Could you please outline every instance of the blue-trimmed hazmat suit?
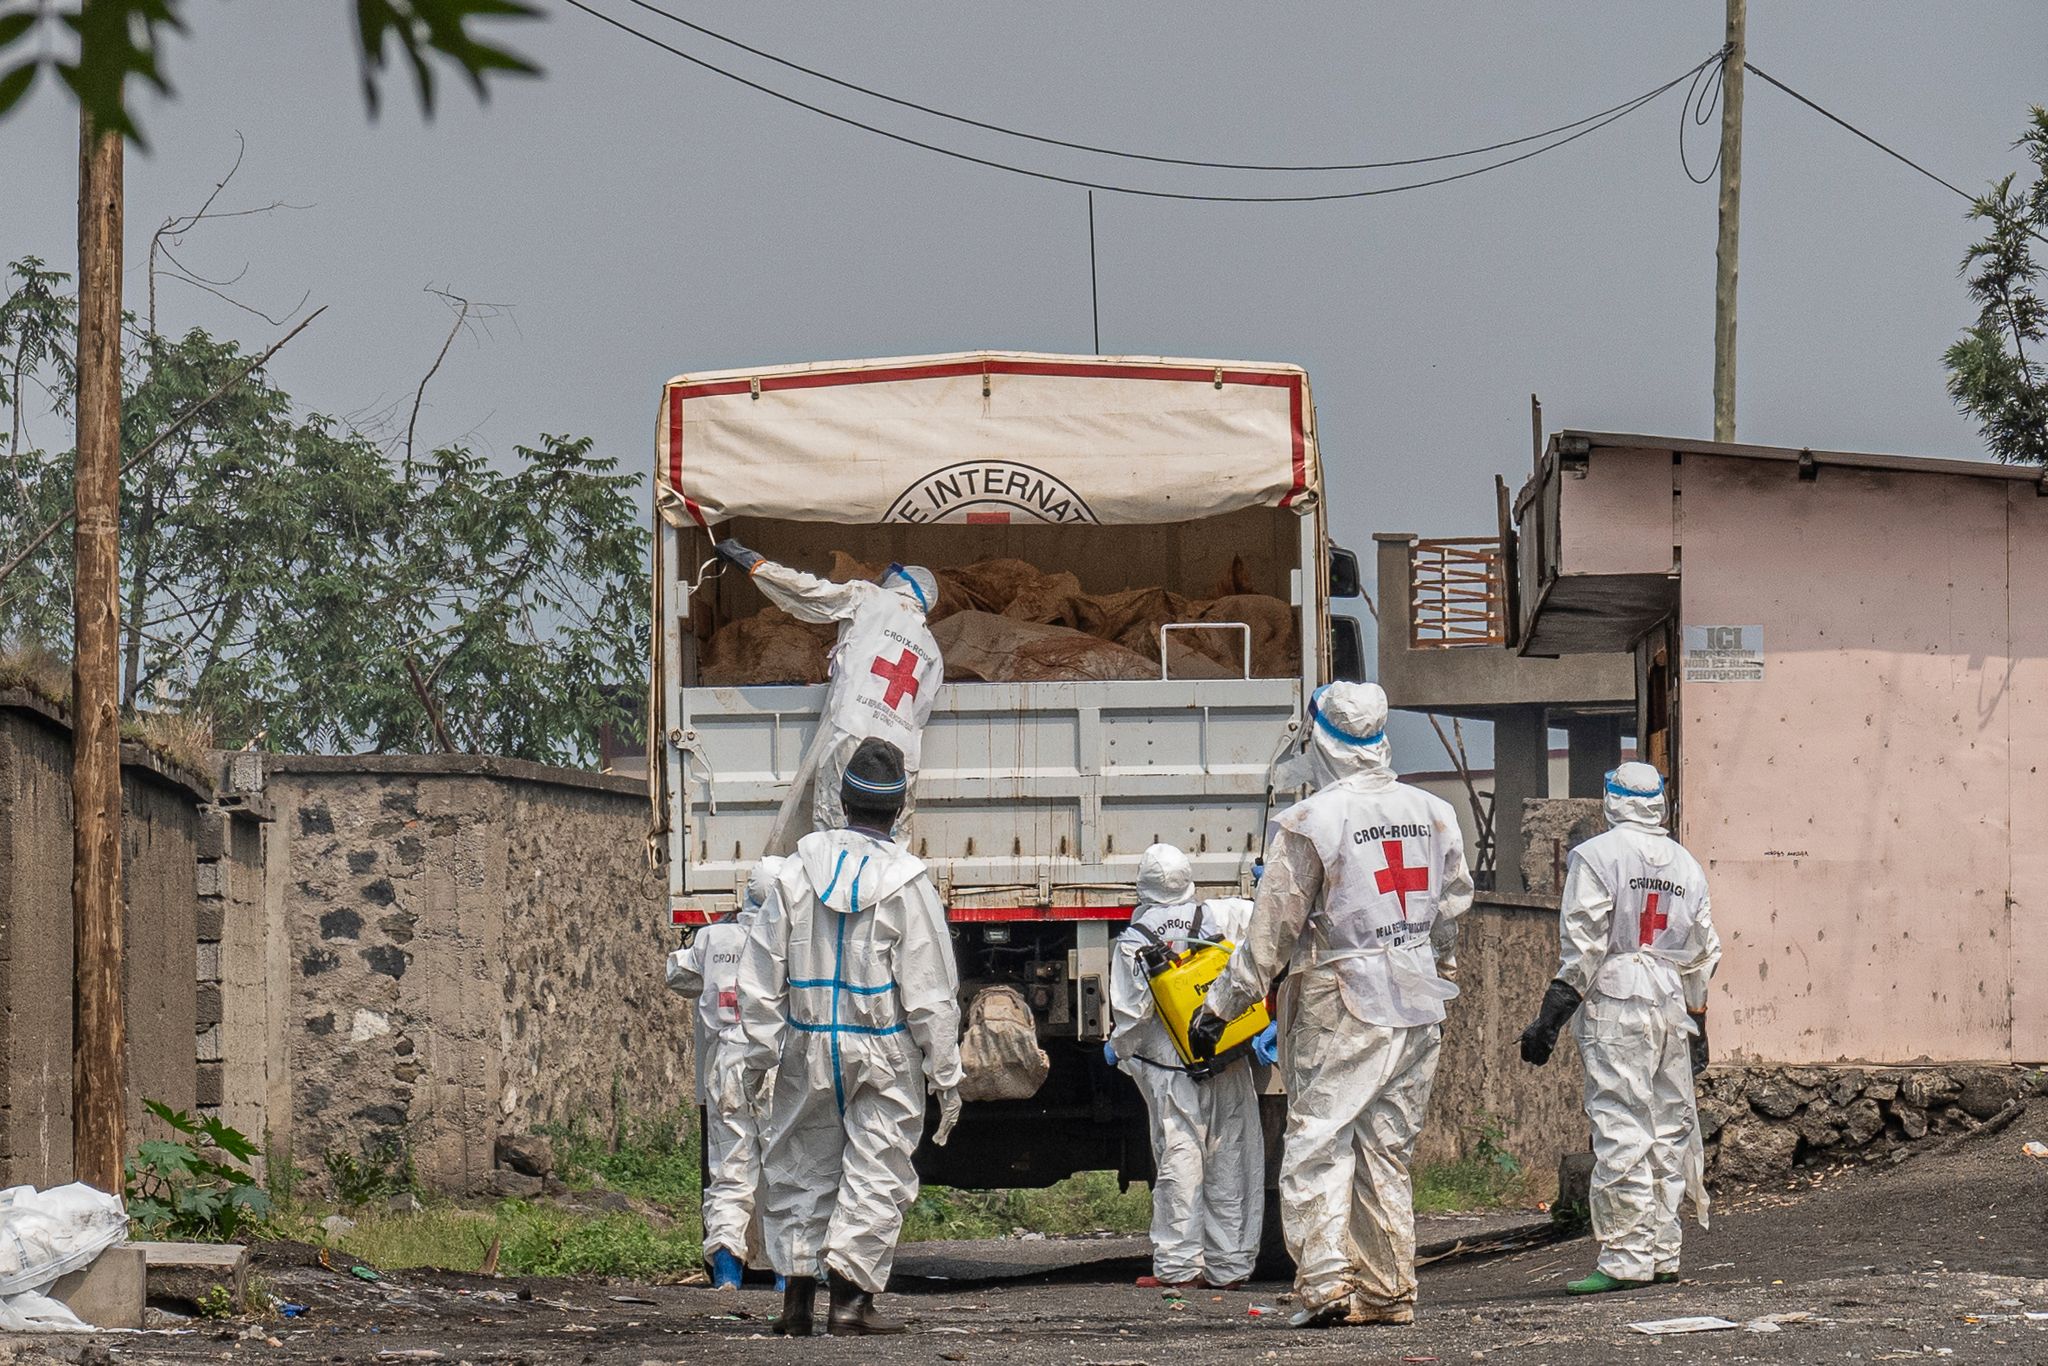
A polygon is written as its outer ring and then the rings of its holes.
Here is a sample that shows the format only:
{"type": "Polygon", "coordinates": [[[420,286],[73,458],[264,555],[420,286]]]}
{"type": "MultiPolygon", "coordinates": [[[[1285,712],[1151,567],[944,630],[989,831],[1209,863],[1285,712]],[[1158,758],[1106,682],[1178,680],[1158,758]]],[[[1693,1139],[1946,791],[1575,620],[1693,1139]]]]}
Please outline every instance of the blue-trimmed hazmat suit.
{"type": "Polygon", "coordinates": [[[923,863],[899,845],[866,832],[841,828],[807,834],[786,863],[750,932],[740,969],[747,1074],[757,1088],[773,1073],[772,1091],[765,1098],[762,1216],[769,1260],[782,1276],[812,1275],[819,1262],[871,1294],[885,1290],[904,1213],[920,1189],[911,1158],[924,1128],[928,1091],[954,1114],[960,1081],[958,978],[943,906],[923,863]]]}

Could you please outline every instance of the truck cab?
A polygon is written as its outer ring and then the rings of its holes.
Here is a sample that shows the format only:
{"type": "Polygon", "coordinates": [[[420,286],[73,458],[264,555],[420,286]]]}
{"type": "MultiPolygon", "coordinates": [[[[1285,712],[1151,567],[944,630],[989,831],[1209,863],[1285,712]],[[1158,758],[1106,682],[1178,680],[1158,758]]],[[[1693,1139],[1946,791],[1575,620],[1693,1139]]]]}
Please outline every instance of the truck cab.
{"type": "MultiPolygon", "coordinates": [[[[743,575],[719,573],[711,546],[732,535],[770,558],[824,576],[893,563],[928,565],[951,587],[940,597],[949,613],[978,599],[974,565],[1042,575],[1065,594],[1064,618],[1110,641],[1116,666],[1013,677],[950,652],[923,741],[909,845],[928,865],[948,911],[962,981],[962,1005],[999,984],[1022,992],[1052,1069],[1034,1096],[969,1103],[952,1143],[919,1150],[925,1179],[968,1188],[1040,1186],[1081,1170],[1115,1169],[1127,1180],[1151,1175],[1144,1106],[1134,1086],[1104,1060],[1113,940],[1127,923],[1142,850],[1156,841],[1180,845],[1193,861],[1200,897],[1251,896],[1274,793],[1267,778],[1275,758],[1299,742],[1309,692],[1333,678],[1363,676],[1358,621],[1329,609],[1332,598],[1360,592],[1355,559],[1328,542],[1308,377],[1297,366],[1213,360],[1049,356],[995,351],[678,376],[664,388],[657,431],[656,639],[651,735],[656,851],[667,863],[672,919],[678,926],[733,908],[817,725],[826,685],[734,665],[730,646],[764,600],[743,575]]],[[[1016,603],[971,624],[986,633],[1033,614],[1016,603]]]]}

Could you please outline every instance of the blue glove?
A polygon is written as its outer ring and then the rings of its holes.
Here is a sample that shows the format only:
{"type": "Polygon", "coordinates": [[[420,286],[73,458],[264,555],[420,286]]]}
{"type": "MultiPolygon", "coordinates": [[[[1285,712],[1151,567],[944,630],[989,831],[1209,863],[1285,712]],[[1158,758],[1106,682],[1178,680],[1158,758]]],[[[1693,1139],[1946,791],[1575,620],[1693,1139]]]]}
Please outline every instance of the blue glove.
{"type": "Polygon", "coordinates": [[[1261,883],[1265,867],[1263,859],[1255,860],[1252,869],[1252,876],[1255,888],[1261,883]]]}
{"type": "Polygon", "coordinates": [[[733,537],[716,542],[715,551],[719,557],[743,571],[751,573],[755,567],[765,559],[763,555],[749,549],[733,537]]]}
{"type": "Polygon", "coordinates": [[[1269,1066],[1274,1065],[1277,1061],[1277,1024],[1269,1024],[1266,1029],[1254,1038],[1252,1042],[1253,1053],[1259,1062],[1269,1066]]]}
{"type": "Polygon", "coordinates": [[[1120,1061],[1113,1044],[1106,1040],[1103,1047],[1103,1056],[1106,1063],[1112,1067],[1116,1067],[1120,1061]]]}

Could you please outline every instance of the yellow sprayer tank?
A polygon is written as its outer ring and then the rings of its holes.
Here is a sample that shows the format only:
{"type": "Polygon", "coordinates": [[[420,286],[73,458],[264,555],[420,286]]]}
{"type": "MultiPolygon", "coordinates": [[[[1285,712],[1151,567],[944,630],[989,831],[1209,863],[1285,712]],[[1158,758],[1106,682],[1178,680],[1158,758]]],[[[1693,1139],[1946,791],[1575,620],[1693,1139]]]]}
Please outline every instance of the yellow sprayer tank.
{"type": "Polygon", "coordinates": [[[1177,957],[1153,956],[1153,964],[1163,964],[1150,972],[1149,983],[1157,1012],[1184,1064],[1201,1074],[1215,1070],[1249,1049],[1252,1040],[1266,1029],[1271,1020],[1263,998],[1228,1025],[1218,1045],[1214,1059],[1197,1061],[1191,1052],[1188,1030],[1193,1014],[1203,1003],[1211,984],[1224,971],[1234,946],[1226,941],[1212,944],[1191,945],[1177,957]]]}

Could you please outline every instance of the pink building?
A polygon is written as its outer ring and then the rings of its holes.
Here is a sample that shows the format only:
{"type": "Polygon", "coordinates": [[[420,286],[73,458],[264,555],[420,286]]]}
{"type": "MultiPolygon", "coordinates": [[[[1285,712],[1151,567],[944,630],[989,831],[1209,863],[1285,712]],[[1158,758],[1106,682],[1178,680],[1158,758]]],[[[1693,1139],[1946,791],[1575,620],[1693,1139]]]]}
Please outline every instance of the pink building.
{"type": "Polygon", "coordinates": [[[1717,1060],[1795,1063],[2048,1060],[2048,480],[2034,468],[1566,431],[1552,438],[1517,499],[1508,553],[1518,591],[1512,644],[1523,656],[1634,655],[1639,746],[1672,777],[1678,835],[1706,865],[1726,954],[1714,987],[1717,1060]]]}

